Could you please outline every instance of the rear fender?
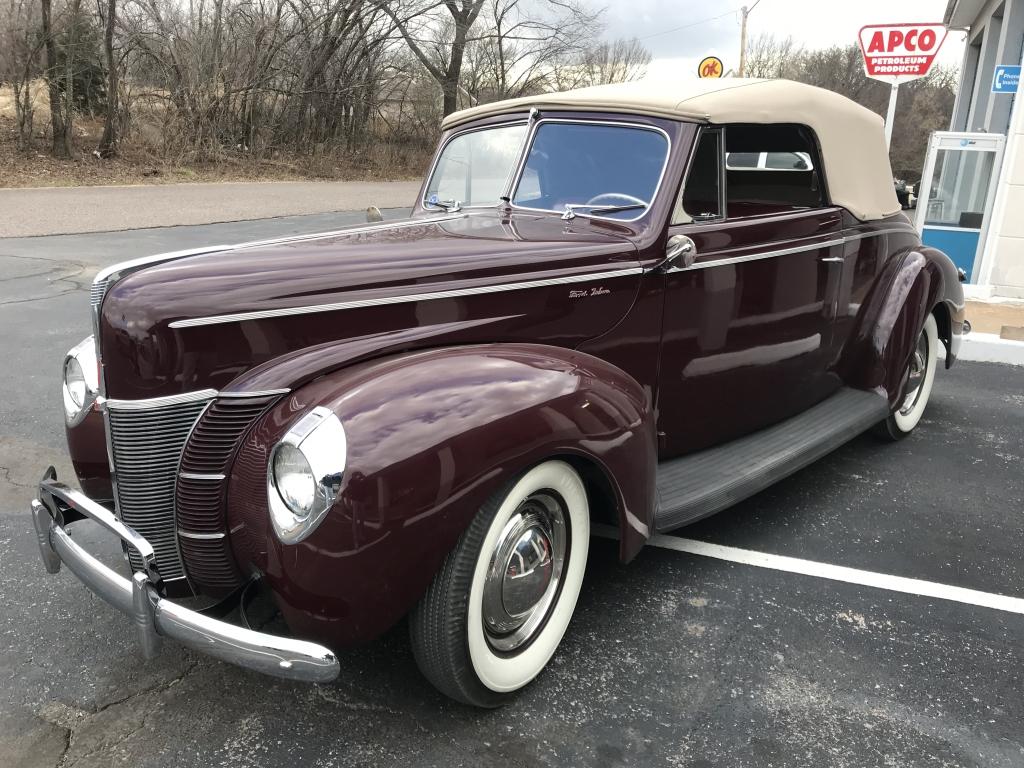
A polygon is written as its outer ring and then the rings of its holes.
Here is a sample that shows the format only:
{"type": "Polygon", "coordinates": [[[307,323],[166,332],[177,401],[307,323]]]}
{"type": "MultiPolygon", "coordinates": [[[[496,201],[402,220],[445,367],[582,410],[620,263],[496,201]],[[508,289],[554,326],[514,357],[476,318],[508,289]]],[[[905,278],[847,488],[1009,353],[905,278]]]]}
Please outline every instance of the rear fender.
{"type": "Polygon", "coordinates": [[[444,348],[371,361],[328,374],[291,393],[261,419],[242,448],[232,472],[227,512],[236,556],[265,574],[293,630],[343,645],[370,639],[391,626],[419,600],[481,505],[497,490],[533,464],[557,456],[598,469],[612,490],[620,523],[622,559],[630,559],[641,548],[651,529],[656,459],[653,414],[643,388],[620,369],[584,353],[541,345],[495,344],[444,348]],[[348,456],[343,485],[334,507],[310,536],[296,545],[281,545],[269,527],[266,506],[266,460],[273,445],[300,416],[315,406],[326,406],[338,415],[346,431],[348,456]]]}
{"type": "Polygon", "coordinates": [[[851,387],[879,392],[894,406],[901,394],[902,379],[928,314],[947,298],[946,276],[939,258],[949,261],[942,253],[921,247],[894,259],[875,283],[875,287],[859,310],[857,329],[844,348],[839,367],[842,378],[851,387]]]}

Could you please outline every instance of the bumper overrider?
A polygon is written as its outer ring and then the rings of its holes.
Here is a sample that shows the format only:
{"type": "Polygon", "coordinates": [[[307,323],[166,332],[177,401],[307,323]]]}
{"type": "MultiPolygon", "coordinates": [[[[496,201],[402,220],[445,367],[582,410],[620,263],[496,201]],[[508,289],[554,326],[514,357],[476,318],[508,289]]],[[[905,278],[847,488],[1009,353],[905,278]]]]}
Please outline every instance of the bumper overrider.
{"type": "Polygon", "coordinates": [[[58,573],[63,562],[93,593],[132,619],[144,658],[151,659],[159,652],[162,637],[170,638],[198,651],[236,665],[278,677],[309,682],[326,682],[337,678],[340,668],[336,657],[329,649],[315,643],[258,632],[210,617],[182,606],[159,596],[160,578],[152,547],[147,540],[117,518],[111,511],[79,492],[57,481],[51,467],[39,485],[39,497],[31,502],[31,511],[44,564],[48,573],[58,573]],[[74,542],[64,523],[64,510],[71,510],[94,521],[138,553],[145,567],[128,579],[110,569],[74,542]]]}

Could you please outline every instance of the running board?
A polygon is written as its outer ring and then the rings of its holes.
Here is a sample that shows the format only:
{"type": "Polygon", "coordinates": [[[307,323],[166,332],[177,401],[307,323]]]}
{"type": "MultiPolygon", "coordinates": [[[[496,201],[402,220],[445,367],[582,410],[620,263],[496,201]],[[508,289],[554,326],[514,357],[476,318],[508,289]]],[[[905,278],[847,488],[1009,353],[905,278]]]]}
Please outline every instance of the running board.
{"type": "Polygon", "coordinates": [[[658,532],[671,530],[726,508],[777,482],[820,458],[887,417],[889,411],[886,398],[876,393],[844,388],[824,401],[797,416],[771,427],[713,448],[660,463],[657,472],[658,507],[655,514],[655,525],[658,532]]]}

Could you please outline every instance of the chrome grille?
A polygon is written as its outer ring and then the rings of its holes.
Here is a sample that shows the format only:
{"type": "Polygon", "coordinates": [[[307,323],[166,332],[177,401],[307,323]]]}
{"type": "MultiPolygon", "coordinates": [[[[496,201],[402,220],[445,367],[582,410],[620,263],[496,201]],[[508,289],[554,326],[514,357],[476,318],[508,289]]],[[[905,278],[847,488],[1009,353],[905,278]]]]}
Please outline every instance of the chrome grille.
{"type": "Polygon", "coordinates": [[[107,280],[100,280],[92,284],[90,291],[90,302],[92,307],[95,308],[99,307],[105,294],[107,287],[107,280]]]}
{"type": "MultiPolygon", "coordinates": [[[[110,401],[107,407],[116,486],[117,508],[120,517],[149,541],[154,548],[161,576],[166,579],[184,578],[184,570],[178,547],[174,518],[175,486],[182,450],[193,427],[211,398],[205,398],[181,402],[156,401],[151,407],[146,407],[146,401],[135,401],[123,408],[110,401]]],[[[142,566],[134,552],[128,552],[133,570],[142,566]]]]}
{"type": "Polygon", "coordinates": [[[176,492],[177,524],[181,536],[179,544],[190,580],[204,593],[217,596],[227,594],[245,582],[232,556],[228,538],[224,504],[231,462],[238,445],[251,426],[279,396],[266,395],[242,398],[225,398],[214,401],[204,413],[194,428],[183,451],[176,492]]]}

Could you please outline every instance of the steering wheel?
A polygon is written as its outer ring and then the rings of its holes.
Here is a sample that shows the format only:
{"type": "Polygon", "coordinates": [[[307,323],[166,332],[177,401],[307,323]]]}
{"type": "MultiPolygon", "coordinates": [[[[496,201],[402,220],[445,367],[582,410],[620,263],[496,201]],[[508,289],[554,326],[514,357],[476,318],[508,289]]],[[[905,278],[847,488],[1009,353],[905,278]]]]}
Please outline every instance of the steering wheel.
{"type": "Polygon", "coordinates": [[[623,193],[615,192],[601,193],[587,201],[586,205],[590,206],[609,205],[607,206],[626,205],[641,205],[646,206],[647,202],[634,196],[623,193]]]}

